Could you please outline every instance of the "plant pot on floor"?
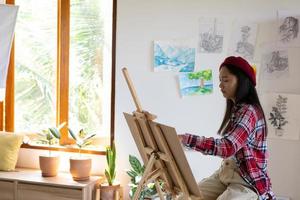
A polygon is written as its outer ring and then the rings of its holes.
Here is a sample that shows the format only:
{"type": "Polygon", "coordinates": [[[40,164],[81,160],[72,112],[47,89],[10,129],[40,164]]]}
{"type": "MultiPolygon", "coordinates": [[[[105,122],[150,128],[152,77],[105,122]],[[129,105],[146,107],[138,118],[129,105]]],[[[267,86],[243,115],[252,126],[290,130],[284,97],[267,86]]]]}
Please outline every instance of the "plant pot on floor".
{"type": "Polygon", "coordinates": [[[41,171],[43,177],[53,177],[57,175],[59,163],[59,157],[57,156],[39,156],[39,163],[41,171]]]}
{"type": "Polygon", "coordinates": [[[91,158],[78,157],[76,158],[70,158],[70,173],[72,174],[73,180],[77,181],[81,181],[88,180],[90,176],[91,166],[92,161],[91,158]]]}
{"type": "Polygon", "coordinates": [[[118,200],[120,195],[119,193],[120,191],[120,184],[118,183],[112,184],[114,185],[110,185],[107,183],[102,183],[100,186],[100,200],[118,200]]]}

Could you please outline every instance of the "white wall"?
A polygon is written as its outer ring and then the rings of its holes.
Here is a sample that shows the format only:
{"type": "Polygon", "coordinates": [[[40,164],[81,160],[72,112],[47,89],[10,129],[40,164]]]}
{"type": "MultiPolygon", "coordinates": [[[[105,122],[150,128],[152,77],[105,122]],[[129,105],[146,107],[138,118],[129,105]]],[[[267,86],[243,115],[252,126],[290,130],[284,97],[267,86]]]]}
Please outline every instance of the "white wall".
{"type": "MultiPolygon", "coordinates": [[[[207,136],[214,136],[222,118],[225,104],[223,98],[218,89],[218,66],[227,54],[197,55],[197,68],[212,67],[214,80],[214,93],[211,95],[180,98],[175,73],[170,72],[158,73],[153,73],[153,40],[196,38],[198,29],[198,19],[202,16],[219,16],[226,20],[227,26],[225,33],[225,46],[226,50],[230,31],[230,22],[234,19],[250,19],[260,22],[275,19],[277,9],[291,9],[300,8],[300,1],[294,0],[283,1],[277,0],[267,0],[263,1],[257,0],[250,1],[242,0],[163,0],[118,0],[117,47],[116,88],[116,137],[118,152],[119,179],[125,184],[128,178],[123,168],[128,168],[128,154],[139,155],[122,113],[136,110],[120,69],[126,65],[133,81],[144,110],[149,111],[159,116],[157,121],[176,127],[178,133],[189,132],[207,136]]],[[[278,194],[289,196],[293,199],[300,199],[300,178],[298,174],[300,169],[300,148],[299,141],[269,140],[269,148],[270,152],[269,169],[274,191],[278,194]]],[[[221,160],[214,157],[188,152],[187,156],[196,179],[200,180],[210,174],[217,169],[221,160]]]]}

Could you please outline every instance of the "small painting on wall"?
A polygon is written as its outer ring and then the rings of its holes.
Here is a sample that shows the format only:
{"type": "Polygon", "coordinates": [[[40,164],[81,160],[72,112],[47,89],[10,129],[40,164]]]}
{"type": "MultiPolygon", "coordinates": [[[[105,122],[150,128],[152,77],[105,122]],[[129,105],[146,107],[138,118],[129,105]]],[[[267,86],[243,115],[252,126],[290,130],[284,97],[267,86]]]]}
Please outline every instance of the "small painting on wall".
{"type": "Polygon", "coordinates": [[[186,72],[192,72],[194,71],[195,63],[195,54],[196,48],[193,47],[189,45],[183,43],[162,41],[155,41],[154,44],[154,71],[165,71],[186,72]]]}
{"type": "Polygon", "coordinates": [[[201,95],[207,94],[211,94],[213,91],[212,71],[213,70],[207,69],[209,70],[204,70],[196,72],[186,73],[181,73],[179,74],[179,78],[180,92],[181,96],[201,95]]]}

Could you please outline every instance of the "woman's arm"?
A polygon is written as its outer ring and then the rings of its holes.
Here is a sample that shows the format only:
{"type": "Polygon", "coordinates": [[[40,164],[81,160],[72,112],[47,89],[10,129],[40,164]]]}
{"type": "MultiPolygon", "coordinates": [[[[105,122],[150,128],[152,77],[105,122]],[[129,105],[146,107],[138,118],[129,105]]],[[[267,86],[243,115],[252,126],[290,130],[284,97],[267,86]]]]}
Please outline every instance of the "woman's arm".
{"type": "Polygon", "coordinates": [[[219,157],[225,158],[229,157],[233,155],[245,145],[249,135],[255,127],[255,123],[256,119],[254,114],[252,110],[247,109],[245,112],[240,112],[240,114],[233,123],[232,127],[222,138],[218,139],[212,137],[208,138],[191,134],[187,134],[180,136],[182,144],[187,147],[203,153],[203,154],[221,156],[219,157]]]}

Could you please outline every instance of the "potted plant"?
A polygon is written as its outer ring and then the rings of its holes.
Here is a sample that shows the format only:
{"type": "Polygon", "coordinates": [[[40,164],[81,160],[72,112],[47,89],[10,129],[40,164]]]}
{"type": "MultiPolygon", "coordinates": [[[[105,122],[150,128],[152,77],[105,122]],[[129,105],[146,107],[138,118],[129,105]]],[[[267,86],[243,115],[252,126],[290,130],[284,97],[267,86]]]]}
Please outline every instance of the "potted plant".
{"type": "Polygon", "coordinates": [[[49,128],[46,130],[44,130],[40,133],[38,134],[42,137],[39,140],[45,143],[49,146],[49,154],[47,155],[40,155],[39,158],[39,163],[41,171],[43,177],[52,177],[57,175],[58,168],[59,164],[59,158],[57,155],[53,155],[52,156],[50,147],[57,142],[60,138],[60,129],[66,124],[64,123],[57,127],[53,127],[49,128]]]}
{"type": "MultiPolygon", "coordinates": [[[[131,199],[132,199],[137,189],[139,183],[143,175],[145,168],[137,158],[138,157],[132,156],[134,155],[129,155],[129,161],[131,168],[130,170],[127,170],[127,174],[129,175],[131,182],[129,185],[130,187],[129,195],[131,199]]],[[[150,182],[142,189],[140,195],[139,200],[147,199],[151,199],[158,195],[155,187],[155,184],[152,182],[150,182]]]]}
{"type": "Polygon", "coordinates": [[[111,146],[106,147],[106,155],[107,165],[107,169],[105,169],[106,182],[102,183],[100,186],[100,199],[103,200],[112,200],[117,198],[119,194],[118,193],[120,188],[120,184],[119,183],[115,181],[116,173],[116,150],[114,142],[111,146]]]}
{"type": "MultiPolygon", "coordinates": [[[[145,166],[141,164],[137,157],[133,156],[134,155],[129,155],[129,162],[131,166],[131,170],[127,170],[127,174],[130,176],[131,182],[129,185],[130,187],[129,195],[131,199],[132,199],[137,189],[139,183],[143,175],[145,170],[145,166]]],[[[145,199],[149,200],[154,199],[159,199],[159,196],[155,186],[155,182],[150,182],[143,188],[142,189],[140,195],[138,199],[141,200],[145,200],[145,199]]],[[[167,200],[171,200],[172,198],[171,194],[165,193],[163,197],[167,200]]],[[[163,182],[159,182],[160,187],[163,192],[164,190],[164,186],[163,182]]]]}
{"type": "Polygon", "coordinates": [[[83,157],[81,154],[81,149],[85,147],[91,143],[91,139],[97,134],[89,134],[89,135],[83,131],[83,129],[80,130],[77,135],[70,129],[68,129],[69,133],[71,136],[75,141],[79,149],[79,157],[71,157],[70,160],[70,173],[72,174],[73,180],[80,181],[88,180],[90,176],[91,166],[92,161],[91,158],[83,157]]]}

